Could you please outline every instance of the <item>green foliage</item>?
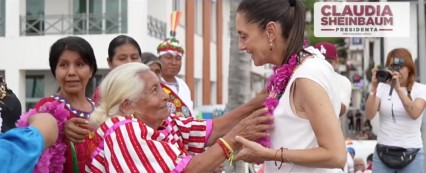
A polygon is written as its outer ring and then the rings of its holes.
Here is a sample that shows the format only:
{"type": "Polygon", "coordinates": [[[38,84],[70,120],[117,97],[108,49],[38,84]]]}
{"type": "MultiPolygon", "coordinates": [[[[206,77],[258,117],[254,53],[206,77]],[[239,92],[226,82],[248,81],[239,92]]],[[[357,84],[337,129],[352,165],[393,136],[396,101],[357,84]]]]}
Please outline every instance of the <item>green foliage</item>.
{"type": "Polygon", "coordinates": [[[316,2],[318,1],[316,0],[304,0],[306,10],[314,11],[313,10],[315,1],[316,2]]]}

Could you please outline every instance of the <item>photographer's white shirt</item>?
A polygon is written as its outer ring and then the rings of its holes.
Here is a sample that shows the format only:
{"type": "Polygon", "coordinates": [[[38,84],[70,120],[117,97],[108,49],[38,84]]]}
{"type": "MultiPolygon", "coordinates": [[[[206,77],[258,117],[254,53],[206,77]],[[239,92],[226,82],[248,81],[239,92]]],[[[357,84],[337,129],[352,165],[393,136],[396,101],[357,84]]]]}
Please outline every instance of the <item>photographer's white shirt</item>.
{"type": "MultiPolygon", "coordinates": [[[[391,86],[385,83],[379,83],[377,90],[377,95],[380,99],[379,118],[380,128],[377,140],[377,143],[392,146],[396,146],[406,148],[422,148],[423,146],[421,134],[421,125],[423,117],[423,112],[416,120],[412,119],[406,111],[395,89],[393,91],[392,95],[389,100],[389,93],[391,86]],[[392,103],[393,105],[393,110],[395,118],[395,123],[392,117],[392,103]]],[[[412,87],[411,96],[412,100],[421,99],[426,100],[426,85],[415,82],[412,87]]],[[[406,95],[407,93],[407,88],[400,88],[406,95]]]]}

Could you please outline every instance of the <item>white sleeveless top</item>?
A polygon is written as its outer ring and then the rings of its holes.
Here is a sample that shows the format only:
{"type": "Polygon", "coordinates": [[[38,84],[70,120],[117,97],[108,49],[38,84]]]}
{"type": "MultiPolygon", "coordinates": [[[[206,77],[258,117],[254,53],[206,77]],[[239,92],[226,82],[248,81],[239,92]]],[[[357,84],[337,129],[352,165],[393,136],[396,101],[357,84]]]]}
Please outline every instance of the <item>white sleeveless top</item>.
{"type": "MultiPolygon", "coordinates": [[[[310,124],[309,120],[300,118],[291,109],[289,100],[290,94],[290,89],[295,79],[300,78],[308,78],[321,85],[327,92],[331,101],[331,102],[337,119],[341,106],[341,100],[339,94],[339,90],[337,85],[333,85],[335,81],[335,73],[331,65],[327,62],[319,51],[311,47],[305,48],[315,56],[314,57],[306,59],[296,70],[290,80],[288,86],[280,99],[277,107],[274,111],[274,129],[271,135],[271,148],[278,149],[281,147],[288,148],[289,150],[296,149],[307,149],[319,147],[314,132],[310,124]]],[[[291,172],[328,173],[338,173],[343,172],[342,169],[334,169],[316,168],[308,167],[286,163],[278,170],[273,161],[267,161],[265,164],[265,173],[291,172]]]]}

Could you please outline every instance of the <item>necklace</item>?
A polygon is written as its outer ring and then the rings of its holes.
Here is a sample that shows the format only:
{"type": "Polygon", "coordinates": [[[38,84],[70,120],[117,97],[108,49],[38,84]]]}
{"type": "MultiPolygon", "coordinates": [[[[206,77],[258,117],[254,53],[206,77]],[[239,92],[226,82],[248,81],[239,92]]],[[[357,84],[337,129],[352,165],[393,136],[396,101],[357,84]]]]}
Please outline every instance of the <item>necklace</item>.
{"type": "MultiPolygon", "coordinates": [[[[282,65],[281,67],[275,66],[273,68],[274,73],[269,77],[266,86],[266,88],[269,94],[264,103],[264,106],[268,108],[268,116],[272,116],[274,111],[278,104],[281,97],[286,89],[287,85],[293,74],[298,64],[298,61],[306,54],[302,52],[304,51],[299,51],[299,52],[292,54],[289,59],[288,63],[282,65]]],[[[270,137],[264,137],[266,138],[261,138],[256,141],[266,147],[270,148],[270,137]]],[[[304,47],[307,47],[307,41],[304,42],[304,47]]]]}
{"type": "Polygon", "coordinates": [[[277,66],[273,67],[274,72],[275,73],[270,76],[266,85],[267,91],[269,92],[269,96],[265,100],[264,104],[268,109],[268,113],[272,115],[275,109],[278,104],[279,100],[284,92],[291,77],[297,65],[298,54],[293,54],[290,58],[289,62],[288,64],[284,64],[282,67],[278,68],[277,66]]]}
{"type": "MultiPolygon", "coordinates": [[[[52,95],[51,97],[58,101],[59,101],[65,104],[68,109],[74,114],[81,118],[83,118],[87,119],[90,115],[93,112],[87,112],[76,109],[71,106],[72,105],[68,103],[66,99],[58,95],[52,95]]],[[[95,105],[91,99],[90,98],[86,98],[89,103],[91,104],[92,108],[93,111],[95,107],[95,105]]]]}

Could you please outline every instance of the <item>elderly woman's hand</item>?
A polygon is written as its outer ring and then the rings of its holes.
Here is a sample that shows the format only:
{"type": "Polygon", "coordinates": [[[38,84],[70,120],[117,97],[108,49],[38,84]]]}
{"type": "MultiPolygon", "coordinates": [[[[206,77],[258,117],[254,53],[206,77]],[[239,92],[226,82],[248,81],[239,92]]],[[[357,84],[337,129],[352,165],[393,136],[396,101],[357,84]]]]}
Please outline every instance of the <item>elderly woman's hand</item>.
{"type": "MultiPolygon", "coordinates": [[[[273,116],[267,116],[267,108],[264,108],[257,110],[247,117],[238,123],[231,131],[231,132],[227,134],[232,136],[230,137],[233,138],[238,135],[239,136],[243,137],[249,140],[256,140],[260,138],[269,136],[271,135],[267,132],[272,129],[273,129],[272,120],[273,120],[273,116]]],[[[239,145],[236,146],[239,148],[239,145]]]]}
{"type": "Polygon", "coordinates": [[[236,141],[244,146],[242,148],[234,158],[235,161],[242,160],[246,162],[253,163],[260,163],[265,161],[266,159],[263,155],[267,153],[269,149],[264,147],[258,143],[251,141],[239,136],[236,136],[236,141]]]}
{"type": "Polygon", "coordinates": [[[64,128],[65,130],[65,134],[70,141],[80,143],[84,142],[84,140],[85,136],[89,134],[88,126],[89,122],[87,120],[80,118],[71,118],[71,119],[67,121],[64,128]]]}

